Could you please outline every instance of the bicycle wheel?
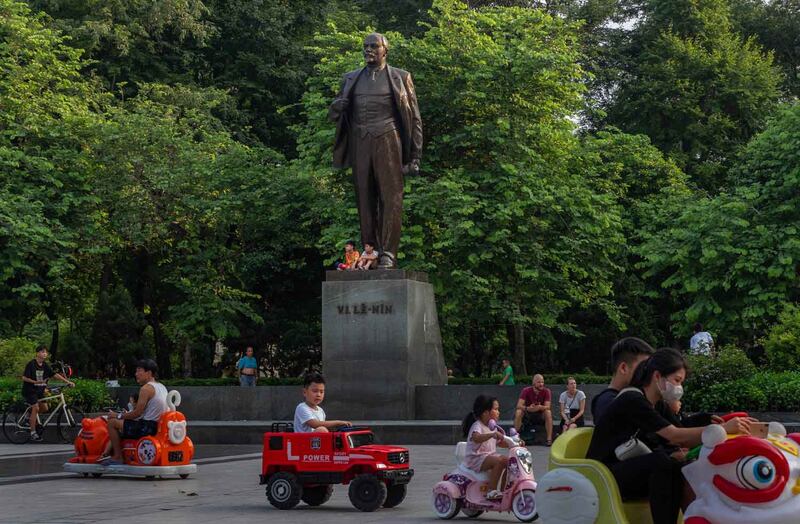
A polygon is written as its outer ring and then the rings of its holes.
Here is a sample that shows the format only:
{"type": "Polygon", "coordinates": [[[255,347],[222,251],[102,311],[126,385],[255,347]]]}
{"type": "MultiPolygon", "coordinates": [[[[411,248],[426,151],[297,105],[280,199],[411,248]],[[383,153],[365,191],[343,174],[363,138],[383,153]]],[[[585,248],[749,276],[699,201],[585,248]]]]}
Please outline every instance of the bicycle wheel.
{"type": "Polygon", "coordinates": [[[58,432],[62,440],[67,443],[72,444],[80,431],[82,421],[84,417],[84,413],[79,409],[72,405],[66,405],[66,417],[63,408],[59,413],[57,419],[58,432]]]}
{"type": "Polygon", "coordinates": [[[5,412],[2,419],[3,433],[8,441],[17,444],[22,444],[27,443],[30,439],[29,411],[26,406],[16,405],[12,405],[5,412]]]}

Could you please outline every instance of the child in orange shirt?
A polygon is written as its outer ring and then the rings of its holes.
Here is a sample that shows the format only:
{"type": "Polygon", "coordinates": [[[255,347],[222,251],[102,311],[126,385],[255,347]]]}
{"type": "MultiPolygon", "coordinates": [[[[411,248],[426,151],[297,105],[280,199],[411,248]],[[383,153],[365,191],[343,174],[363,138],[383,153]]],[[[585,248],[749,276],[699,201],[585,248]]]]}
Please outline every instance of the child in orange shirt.
{"type": "Polygon", "coordinates": [[[338,270],[351,270],[356,269],[356,266],[360,257],[358,252],[355,248],[355,243],[352,241],[347,241],[345,245],[345,253],[344,257],[345,261],[343,263],[339,263],[337,267],[338,270]]]}

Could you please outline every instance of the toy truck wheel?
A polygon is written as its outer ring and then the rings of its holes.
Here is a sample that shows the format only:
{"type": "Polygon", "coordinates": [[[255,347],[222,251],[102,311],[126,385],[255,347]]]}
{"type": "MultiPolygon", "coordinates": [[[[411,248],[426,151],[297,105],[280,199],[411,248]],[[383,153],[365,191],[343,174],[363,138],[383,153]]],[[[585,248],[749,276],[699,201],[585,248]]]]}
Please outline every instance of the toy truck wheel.
{"type": "Polygon", "coordinates": [[[349,491],[349,498],[354,507],[362,511],[369,512],[375,511],[383,505],[387,497],[387,486],[373,475],[366,474],[356,476],[350,484],[349,491]]]}
{"type": "Polygon", "coordinates": [[[387,488],[387,496],[385,501],[383,505],[384,508],[392,508],[398,505],[405,499],[407,491],[407,484],[396,484],[398,485],[393,485],[387,488]]]}
{"type": "Polygon", "coordinates": [[[301,498],[303,502],[310,506],[319,506],[325,503],[331,498],[333,491],[333,486],[329,485],[319,485],[321,486],[307,487],[303,486],[303,493],[301,498]]]}
{"type": "Polygon", "coordinates": [[[296,476],[290,473],[280,472],[271,476],[266,487],[266,494],[271,504],[278,509],[287,510],[296,506],[303,495],[303,488],[298,482],[296,476]]]}

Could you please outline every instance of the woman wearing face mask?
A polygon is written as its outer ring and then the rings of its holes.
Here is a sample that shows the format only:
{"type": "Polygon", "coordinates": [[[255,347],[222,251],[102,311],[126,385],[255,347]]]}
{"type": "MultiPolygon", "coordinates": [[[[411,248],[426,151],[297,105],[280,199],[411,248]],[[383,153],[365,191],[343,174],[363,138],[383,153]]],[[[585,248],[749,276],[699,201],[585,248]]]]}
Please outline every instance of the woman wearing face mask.
{"type": "MultiPolygon", "coordinates": [[[[598,460],[607,465],[616,479],[623,499],[649,499],[654,524],[674,524],[677,519],[684,491],[684,481],[681,471],[681,463],[662,449],[620,461],[615,452],[616,448],[633,438],[655,433],[673,445],[683,448],[690,448],[700,444],[703,427],[689,428],[676,427],[664,418],[655,407],[659,401],[669,402],[679,400],[683,393],[682,384],[686,378],[687,366],[684,357],[675,349],[660,349],[637,367],[630,388],[621,391],[611,403],[595,428],[586,458],[598,460]]],[[[728,433],[749,433],[749,423],[747,419],[734,418],[723,424],[728,433]]]]}

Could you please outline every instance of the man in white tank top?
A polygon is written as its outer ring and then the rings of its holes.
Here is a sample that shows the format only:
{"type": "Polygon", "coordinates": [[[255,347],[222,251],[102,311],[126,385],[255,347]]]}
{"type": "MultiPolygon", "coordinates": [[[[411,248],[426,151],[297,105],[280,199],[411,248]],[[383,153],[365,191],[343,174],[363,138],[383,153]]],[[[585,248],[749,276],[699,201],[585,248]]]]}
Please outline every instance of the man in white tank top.
{"type": "Polygon", "coordinates": [[[149,435],[156,435],[160,415],[167,410],[167,391],[164,385],[156,381],[157,365],[152,359],[139,360],[136,367],[135,376],[137,383],[141,385],[138,401],[133,411],[121,413],[108,412],[108,421],[109,445],[98,461],[105,465],[123,464],[121,441],[124,438],[136,439],[149,435]]]}

